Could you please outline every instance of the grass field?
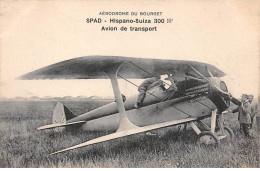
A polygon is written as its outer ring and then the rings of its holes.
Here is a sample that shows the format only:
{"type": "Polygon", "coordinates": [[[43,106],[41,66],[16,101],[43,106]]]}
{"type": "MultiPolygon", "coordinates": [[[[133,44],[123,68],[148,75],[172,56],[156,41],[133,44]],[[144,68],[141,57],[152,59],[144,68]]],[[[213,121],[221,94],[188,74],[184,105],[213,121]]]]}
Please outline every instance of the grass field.
{"type": "MultiPolygon", "coordinates": [[[[182,168],[199,167],[259,167],[259,160],[258,137],[256,133],[256,125],[254,125],[252,133],[253,138],[246,140],[240,132],[236,114],[229,115],[225,115],[226,124],[234,131],[235,137],[234,141],[223,141],[220,146],[216,148],[210,147],[203,147],[195,145],[194,141],[196,137],[195,132],[189,128],[186,132],[178,131],[177,126],[158,130],[156,136],[148,136],[144,134],[139,134],[108,142],[74,150],[56,155],[48,156],[49,153],[84,142],[91,139],[106,134],[101,132],[92,133],[75,130],[58,133],[51,130],[37,131],[37,127],[51,123],[52,113],[56,102],[47,101],[31,102],[24,101],[16,102],[8,101],[10,102],[0,102],[0,167],[4,168],[9,167],[16,167],[20,168],[29,167],[106,167],[157,167],[178,167],[182,168]]],[[[64,104],[76,114],[80,114],[87,111],[106,103],[88,102],[79,101],[75,102],[65,101],[64,104]]]]}

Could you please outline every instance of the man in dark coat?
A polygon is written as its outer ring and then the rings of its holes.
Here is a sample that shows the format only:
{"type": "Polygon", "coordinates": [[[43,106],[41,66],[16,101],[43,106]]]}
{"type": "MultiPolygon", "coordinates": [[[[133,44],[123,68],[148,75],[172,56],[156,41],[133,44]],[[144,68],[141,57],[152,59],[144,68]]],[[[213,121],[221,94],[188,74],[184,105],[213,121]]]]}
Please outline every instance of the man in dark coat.
{"type": "Polygon", "coordinates": [[[140,108],[142,104],[146,94],[147,90],[159,85],[162,86],[163,86],[163,82],[159,79],[161,78],[160,75],[158,76],[154,76],[156,77],[149,78],[143,81],[143,82],[138,88],[139,93],[138,96],[137,101],[134,107],[136,108],[140,108]]]}
{"type": "Polygon", "coordinates": [[[251,121],[250,112],[251,112],[250,105],[250,104],[247,98],[242,98],[242,102],[241,106],[239,106],[235,109],[230,112],[234,113],[238,112],[238,119],[242,129],[245,135],[245,137],[249,137],[249,133],[251,121]]]}

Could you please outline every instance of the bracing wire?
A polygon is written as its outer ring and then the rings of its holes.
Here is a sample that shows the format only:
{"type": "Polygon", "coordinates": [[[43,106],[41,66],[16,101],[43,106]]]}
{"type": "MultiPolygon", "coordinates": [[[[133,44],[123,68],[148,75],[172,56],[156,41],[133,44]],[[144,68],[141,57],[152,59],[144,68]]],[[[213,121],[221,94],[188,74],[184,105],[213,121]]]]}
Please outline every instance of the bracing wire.
{"type": "MultiPolygon", "coordinates": [[[[137,65],[131,62],[130,63],[141,70],[145,72],[153,77],[154,77],[154,75],[143,69],[137,65]]],[[[199,101],[197,102],[204,106],[212,110],[213,110],[213,109],[203,103],[199,101]]],[[[183,95],[184,95],[186,94],[181,91],[177,90],[175,90],[181,93],[183,95]]],[[[169,85],[169,84],[162,80],[164,83],[170,86],[172,85],[169,85]]]]}
{"type": "MultiPolygon", "coordinates": [[[[138,86],[132,82],[123,77],[118,74],[118,76],[131,84],[137,87],[140,87],[138,86]]],[[[153,94],[149,92],[146,92],[160,100],[162,101],[160,102],[163,102],[169,105],[171,105],[166,101],[164,101],[160,98],[153,94]]],[[[189,115],[189,114],[185,112],[180,109],[176,108],[178,107],[172,106],[174,108],[188,116],[191,117],[191,115],[189,115]]]]}

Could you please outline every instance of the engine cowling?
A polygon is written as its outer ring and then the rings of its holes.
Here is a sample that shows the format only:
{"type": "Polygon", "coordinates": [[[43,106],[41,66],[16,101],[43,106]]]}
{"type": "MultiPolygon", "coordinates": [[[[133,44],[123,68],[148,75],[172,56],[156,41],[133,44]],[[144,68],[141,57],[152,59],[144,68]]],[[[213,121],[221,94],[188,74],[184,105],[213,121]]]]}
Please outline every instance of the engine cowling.
{"type": "Polygon", "coordinates": [[[230,98],[231,96],[225,83],[225,82],[219,79],[214,77],[209,79],[209,86],[210,86],[208,98],[215,104],[218,109],[219,112],[223,112],[225,110],[230,107],[230,98]]]}

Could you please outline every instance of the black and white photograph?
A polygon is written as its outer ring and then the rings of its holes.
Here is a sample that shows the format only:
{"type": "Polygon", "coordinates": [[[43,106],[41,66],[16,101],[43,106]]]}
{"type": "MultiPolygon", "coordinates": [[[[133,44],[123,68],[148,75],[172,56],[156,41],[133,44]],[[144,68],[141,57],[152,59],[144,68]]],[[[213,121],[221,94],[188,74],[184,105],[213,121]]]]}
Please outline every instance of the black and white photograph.
{"type": "Polygon", "coordinates": [[[165,0],[119,1],[115,0],[87,1],[73,1],[1,0],[0,5],[0,163],[0,168],[259,168],[260,127],[259,84],[260,0],[232,0],[216,1],[206,0],[175,1],[165,0]]]}

